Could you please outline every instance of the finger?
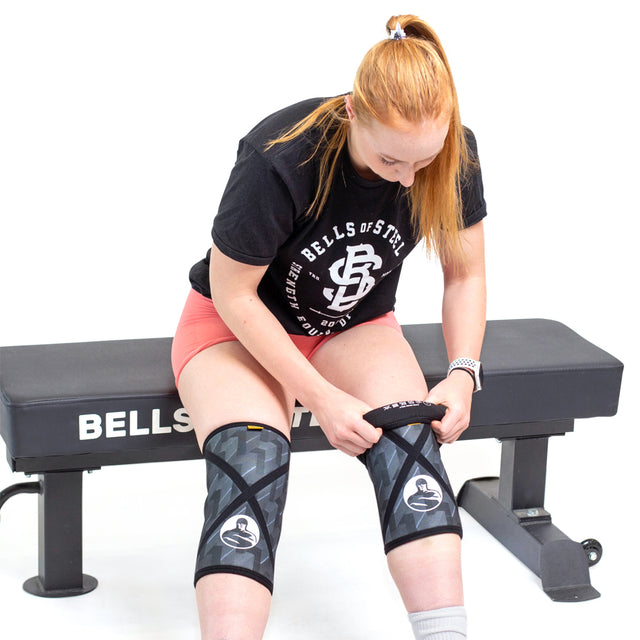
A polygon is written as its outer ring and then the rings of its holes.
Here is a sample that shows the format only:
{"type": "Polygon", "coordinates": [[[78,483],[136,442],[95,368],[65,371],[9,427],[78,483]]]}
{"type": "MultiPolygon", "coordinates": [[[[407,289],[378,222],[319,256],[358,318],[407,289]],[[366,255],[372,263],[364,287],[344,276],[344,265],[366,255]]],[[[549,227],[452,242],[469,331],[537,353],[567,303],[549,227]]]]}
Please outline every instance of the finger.
{"type": "Polygon", "coordinates": [[[351,434],[347,434],[342,438],[340,442],[336,447],[343,451],[349,455],[354,456],[360,455],[377,443],[382,434],[382,428],[373,428],[368,422],[364,421],[365,426],[365,432],[364,436],[354,430],[351,434]]]}
{"type": "Polygon", "coordinates": [[[432,421],[431,424],[432,431],[433,431],[436,437],[436,440],[440,443],[442,443],[443,433],[442,423],[439,421],[432,421]]]}
{"type": "Polygon", "coordinates": [[[454,425],[447,431],[443,432],[442,437],[442,442],[448,444],[455,442],[462,434],[468,426],[468,421],[461,420],[454,425]]]}
{"type": "Polygon", "coordinates": [[[335,437],[333,445],[337,448],[353,455],[359,455],[371,447],[374,443],[363,437],[354,430],[349,431],[344,431],[335,437]]]}
{"type": "Polygon", "coordinates": [[[436,434],[437,441],[443,444],[449,444],[455,440],[455,431],[450,429],[446,430],[443,430],[436,434]]]}
{"type": "Polygon", "coordinates": [[[368,444],[367,448],[378,442],[382,434],[382,429],[373,427],[371,424],[364,420],[363,420],[355,426],[355,433],[363,439],[368,444]]]}
{"type": "Polygon", "coordinates": [[[347,455],[351,457],[356,457],[361,454],[359,454],[354,450],[349,449],[345,448],[338,448],[338,450],[347,455]]]}
{"type": "Polygon", "coordinates": [[[350,444],[346,444],[341,446],[337,447],[340,451],[352,457],[356,457],[363,454],[367,449],[359,447],[350,444]]]}
{"type": "Polygon", "coordinates": [[[457,412],[447,408],[447,412],[441,421],[432,421],[432,428],[436,434],[437,440],[441,443],[450,443],[454,434],[456,433],[459,420],[459,417],[457,412]]]}

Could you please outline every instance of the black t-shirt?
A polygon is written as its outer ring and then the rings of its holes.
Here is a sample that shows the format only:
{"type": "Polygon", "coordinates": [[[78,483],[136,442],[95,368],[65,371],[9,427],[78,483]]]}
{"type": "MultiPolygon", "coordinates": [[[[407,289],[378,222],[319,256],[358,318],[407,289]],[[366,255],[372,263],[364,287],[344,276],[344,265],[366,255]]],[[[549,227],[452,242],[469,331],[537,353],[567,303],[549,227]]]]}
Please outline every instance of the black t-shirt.
{"type": "MultiPolygon", "coordinates": [[[[310,161],[316,141],[313,129],[291,141],[265,149],[267,143],[302,119],[321,103],[323,99],[311,99],[284,109],[266,118],[240,141],[237,158],[213,223],[212,236],[216,247],[227,256],[244,264],[269,266],[258,288],[258,295],[289,333],[314,336],[340,331],[393,310],[397,285],[403,260],[417,244],[410,220],[410,206],[403,187],[399,183],[361,178],[351,164],[347,149],[342,153],[329,198],[319,216],[309,216],[307,212],[317,190],[318,161],[316,156],[310,161]]],[[[486,216],[480,167],[462,184],[463,224],[468,228],[486,216]]],[[[211,297],[208,271],[209,253],[190,270],[190,281],[195,290],[207,297],[211,297]]],[[[469,146],[476,153],[475,137],[466,129],[469,146]]]]}

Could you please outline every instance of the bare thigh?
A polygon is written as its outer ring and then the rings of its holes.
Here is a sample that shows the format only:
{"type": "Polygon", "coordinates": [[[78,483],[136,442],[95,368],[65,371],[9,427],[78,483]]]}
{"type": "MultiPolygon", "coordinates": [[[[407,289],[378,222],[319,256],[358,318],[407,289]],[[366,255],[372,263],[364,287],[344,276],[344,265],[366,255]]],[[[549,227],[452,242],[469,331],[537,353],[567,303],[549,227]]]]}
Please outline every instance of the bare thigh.
{"type": "Polygon", "coordinates": [[[251,355],[240,343],[235,341],[221,343],[204,350],[189,361],[181,373],[179,383],[179,395],[192,421],[200,448],[208,435],[218,427],[234,422],[251,421],[266,424],[279,430],[289,438],[291,421],[295,400],[251,355]]]}
{"type": "Polygon", "coordinates": [[[393,328],[377,325],[366,325],[352,328],[338,335],[323,345],[312,357],[311,362],[326,379],[339,388],[375,408],[393,402],[405,400],[422,400],[426,398],[428,391],[421,369],[410,346],[403,336],[393,328]]]}
{"type": "MultiPolygon", "coordinates": [[[[411,348],[402,335],[392,328],[376,325],[367,325],[348,330],[323,345],[312,358],[313,363],[323,375],[335,385],[375,408],[397,401],[425,399],[428,391],[424,376],[411,348]]],[[[460,538],[454,534],[442,534],[413,541],[393,549],[387,557],[390,570],[408,611],[413,612],[463,604],[460,558],[460,538]]]]}

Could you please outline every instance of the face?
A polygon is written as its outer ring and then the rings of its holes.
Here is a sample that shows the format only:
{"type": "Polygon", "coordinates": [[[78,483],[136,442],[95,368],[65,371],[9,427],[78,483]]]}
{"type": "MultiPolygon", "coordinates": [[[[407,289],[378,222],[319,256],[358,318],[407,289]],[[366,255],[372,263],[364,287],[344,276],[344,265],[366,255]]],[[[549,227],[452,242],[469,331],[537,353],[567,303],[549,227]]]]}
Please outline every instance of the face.
{"type": "Polygon", "coordinates": [[[347,110],[350,120],[348,147],[352,164],[356,170],[362,177],[370,179],[382,179],[392,182],[399,182],[405,187],[410,187],[413,183],[417,172],[431,163],[442,149],[449,129],[449,117],[432,120],[427,119],[418,125],[400,119],[391,126],[375,121],[365,124],[356,117],[351,106],[350,96],[346,97],[347,110]]]}

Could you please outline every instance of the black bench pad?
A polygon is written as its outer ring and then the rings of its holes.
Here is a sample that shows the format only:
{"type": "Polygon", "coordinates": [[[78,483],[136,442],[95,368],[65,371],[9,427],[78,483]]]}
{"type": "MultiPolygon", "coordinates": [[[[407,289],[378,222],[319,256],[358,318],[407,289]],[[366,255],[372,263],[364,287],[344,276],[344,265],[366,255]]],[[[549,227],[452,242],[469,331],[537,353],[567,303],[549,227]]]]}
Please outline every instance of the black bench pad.
{"type": "MultiPolygon", "coordinates": [[[[196,458],[200,456],[189,422],[178,397],[170,367],[171,338],[7,347],[0,348],[0,432],[6,443],[9,462],[14,471],[41,472],[60,469],[88,469],[105,465],[196,458]]],[[[463,436],[469,438],[551,435],[571,430],[573,419],[616,414],[623,364],[560,323],[541,319],[488,321],[483,353],[486,389],[474,398],[471,426],[463,436]]],[[[403,330],[417,356],[428,384],[433,387],[443,376],[448,362],[440,324],[404,325],[403,330]]],[[[309,426],[311,415],[300,408],[294,423],[293,447],[301,451],[329,447],[318,427],[309,426]]]]}

